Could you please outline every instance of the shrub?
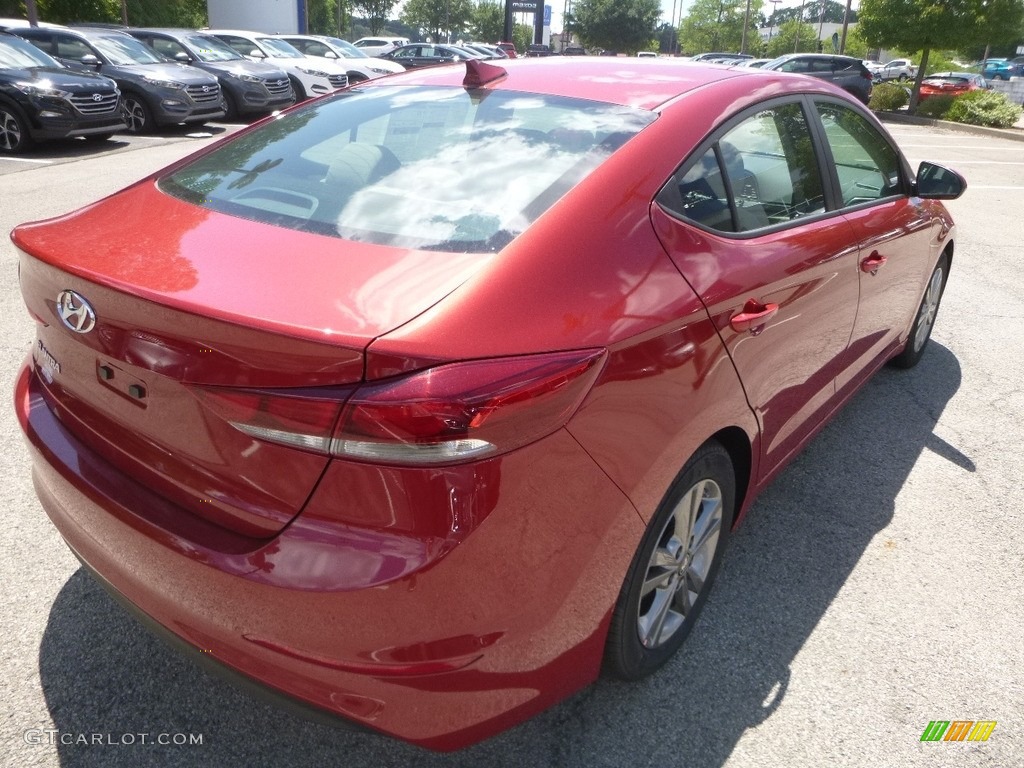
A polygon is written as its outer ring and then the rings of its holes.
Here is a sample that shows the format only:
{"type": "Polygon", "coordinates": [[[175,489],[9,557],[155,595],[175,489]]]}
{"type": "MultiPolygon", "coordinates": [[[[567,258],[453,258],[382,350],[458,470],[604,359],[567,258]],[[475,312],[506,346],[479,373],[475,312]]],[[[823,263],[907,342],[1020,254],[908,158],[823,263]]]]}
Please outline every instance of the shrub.
{"type": "Polygon", "coordinates": [[[906,105],[909,100],[907,90],[904,86],[894,83],[881,83],[874,86],[868,107],[876,111],[894,111],[906,105]]]}
{"type": "Polygon", "coordinates": [[[957,122],[990,127],[1004,128],[1012,126],[1021,116],[1021,107],[1011,102],[1004,94],[992,91],[979,90],[969,92],[956,98],[947,113],[945,119],[957,122]]]}
{"type": "Polygon", "coordinates": [[[956,97],[954,95],[938,94],[930,97],[920,102],[917,109],[917,115],[924,117],[936,119],[945,119],[950,108],[956,97]]]}

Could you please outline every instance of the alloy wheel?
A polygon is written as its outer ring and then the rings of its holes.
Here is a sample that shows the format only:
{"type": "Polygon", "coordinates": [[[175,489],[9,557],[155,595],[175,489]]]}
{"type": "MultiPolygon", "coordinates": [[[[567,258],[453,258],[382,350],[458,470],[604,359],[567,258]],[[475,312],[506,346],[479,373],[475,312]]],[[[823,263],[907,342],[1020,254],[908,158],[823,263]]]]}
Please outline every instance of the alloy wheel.
{"type": "Polygon", "coordinates": [[[942,293],[944,273],[940,265],[933,273],[920,308],[913,341],[915,352],[920,350],[928,339],[936,317],[942,293]]]}
{"type": "Polygon", "coordinates": [[[10,152],[14,152],[21,148],[23,141],[23,137],[22,128],[16,116],[5,110],[0,110],[0,151],[10,152]]]}
{"type": "Polygon", "coordinates": [[[714,480],[704,479],[692,486],[682,497],[665,524],[646,569],[638,607],[637,630],[641,644],[647,648],[657,648],[668,642],[682,626],[704,588],[713,563],[718,540],[722,530],[723,510],[722,490],[714,480]]]}

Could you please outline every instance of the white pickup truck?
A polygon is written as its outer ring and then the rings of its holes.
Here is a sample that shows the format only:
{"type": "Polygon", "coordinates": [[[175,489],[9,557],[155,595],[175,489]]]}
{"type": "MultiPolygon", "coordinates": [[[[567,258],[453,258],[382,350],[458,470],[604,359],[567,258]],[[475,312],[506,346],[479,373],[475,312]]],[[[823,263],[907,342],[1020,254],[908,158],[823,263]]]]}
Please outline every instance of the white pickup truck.
{"type": "Polygon", "coordinates": [[[895,80],[903,81],[914,79],[917,73],[917,67],[908,59],[895,59],[885,64],[877,67],[873,71],[876,80],[884,81],[895,80]]]}

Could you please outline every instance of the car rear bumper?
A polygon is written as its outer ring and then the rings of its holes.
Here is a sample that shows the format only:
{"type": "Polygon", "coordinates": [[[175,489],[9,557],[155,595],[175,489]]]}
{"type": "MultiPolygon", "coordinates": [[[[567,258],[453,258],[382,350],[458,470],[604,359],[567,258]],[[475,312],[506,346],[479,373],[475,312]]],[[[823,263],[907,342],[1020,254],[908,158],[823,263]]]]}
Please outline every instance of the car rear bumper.
{"type": "MultiPolygon", "coordinates": [[[[57,419],[29,360],[19,374],[15,394],[18,416],[32,451],[34,484],[44,509],[76,555],[117,596],[205,660],[307,707],[434,750],[459,749],[514,725],[592,681],[598,675],[610,613],[643,526],[631,505],[564,430],[495,462],[490,506],[478,520],[453,520],[446,539],[331,524],[302,515],[270,541],[247,539],[190,515],[119,472],[76,440],[57,419]]],[[[371,467],[366,489],[351,488],[352,504],[377,504],[385,518],[392,501],[385,494],[374,496],[371,467]]],[[[442,502],[438,499],[418,499],[425,506],[442,502]]]]}

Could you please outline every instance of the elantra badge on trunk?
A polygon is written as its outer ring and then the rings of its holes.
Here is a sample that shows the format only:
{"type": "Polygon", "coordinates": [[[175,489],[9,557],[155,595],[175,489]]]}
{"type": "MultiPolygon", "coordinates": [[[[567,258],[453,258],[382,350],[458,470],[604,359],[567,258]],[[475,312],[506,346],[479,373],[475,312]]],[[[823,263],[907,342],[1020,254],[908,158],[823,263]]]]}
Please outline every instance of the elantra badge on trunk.
{"type": "Polygon", "coordinates": [[[79,294],[72,290],[64,290],[57,296],[57,312],[64,325],[73,332],[84,334],[89,332],[95,327],[96,319],[95,312],[89,303],[79,294]]]}

